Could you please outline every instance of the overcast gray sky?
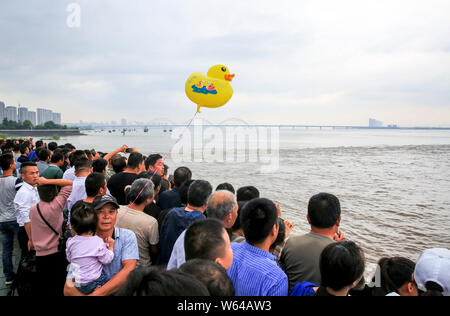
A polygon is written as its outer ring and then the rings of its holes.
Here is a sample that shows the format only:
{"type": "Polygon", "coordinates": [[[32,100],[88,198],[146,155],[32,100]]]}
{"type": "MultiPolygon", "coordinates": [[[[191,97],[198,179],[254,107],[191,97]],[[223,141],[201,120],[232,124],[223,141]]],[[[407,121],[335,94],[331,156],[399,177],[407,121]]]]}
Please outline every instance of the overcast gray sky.
{"type": "Polygon", "coordinates": [[[62,114],[63,122],[119,120],[123,117],[131,121],[145,122],[165,118],[181,123],[191,118],[197,108],[184,94],[185,81],[193,71],[206,73],[213,64],[226,64],[236,76],[232,83],[235,95],[223,108],[202,110],[202,117],[216,124],[231,117],[254,123],[367,125],[369,117],[400,126],[431,126],[450,125],[450,0],[369,0],[259,1],[239,0],[219,1],[77,0],[32,0],[0,0],[0,99],[8,105],[49,108],[62,114]],[[80,28],[69,28],[66,22],[71,12],[65,11],[70,3],[78,3],[81,9],[80,28]]]}

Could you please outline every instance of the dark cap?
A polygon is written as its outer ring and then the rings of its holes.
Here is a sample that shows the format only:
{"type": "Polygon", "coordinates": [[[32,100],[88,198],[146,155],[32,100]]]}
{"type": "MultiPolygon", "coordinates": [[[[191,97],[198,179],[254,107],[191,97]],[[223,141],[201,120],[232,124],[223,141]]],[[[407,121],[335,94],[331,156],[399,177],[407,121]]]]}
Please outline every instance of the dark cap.
{"type": "Polygon", "coordinates": [[[113,204],[116,209],[120,208],[119,204],[118,204],[116,199],[112,196],[107,194],[99,196],[98,196],[94,199],[93,204],[93,206],[94,210],[98,210],[102,208],[105,205],[109,203],[113,204]]]}

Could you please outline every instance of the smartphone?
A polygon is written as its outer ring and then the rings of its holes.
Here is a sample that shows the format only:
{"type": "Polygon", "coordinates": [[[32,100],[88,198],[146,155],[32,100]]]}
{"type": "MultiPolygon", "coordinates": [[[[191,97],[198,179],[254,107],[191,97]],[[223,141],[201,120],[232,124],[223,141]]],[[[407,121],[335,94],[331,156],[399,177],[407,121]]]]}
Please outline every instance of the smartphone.
{"type": "Polygon", "coordinates": [[[132,148],[128,148],[124,151],[127,153],[131,153],[132,152],[132,148]]]}

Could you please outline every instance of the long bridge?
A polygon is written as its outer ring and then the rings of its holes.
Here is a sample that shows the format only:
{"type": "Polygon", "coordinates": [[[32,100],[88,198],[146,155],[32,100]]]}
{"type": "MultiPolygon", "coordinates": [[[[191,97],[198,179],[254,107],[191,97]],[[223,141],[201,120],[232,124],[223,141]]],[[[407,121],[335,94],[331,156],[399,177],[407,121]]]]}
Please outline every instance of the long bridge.
{"type": "MultiPolygon", "coordinates": [[[[362,126],[340,125],[298,125],[276,124],[220,124],[216,125],[212,124],[204,124],[203,127],[262,127],[269,128],[274,127],[286,129],[352,129],[375,130],[450,130],[450,127],[401,127],[397,126],[377,127],[362,126]]],[[[151,129],[173,129],[179,127],[184,127],[187,125],[177,124],[166,124],[162,125],[138,125],[116,126],[91,126],[90,129],[114,129],[118,130],[129,129],[142,129],[146,128],[151,129]]]]}

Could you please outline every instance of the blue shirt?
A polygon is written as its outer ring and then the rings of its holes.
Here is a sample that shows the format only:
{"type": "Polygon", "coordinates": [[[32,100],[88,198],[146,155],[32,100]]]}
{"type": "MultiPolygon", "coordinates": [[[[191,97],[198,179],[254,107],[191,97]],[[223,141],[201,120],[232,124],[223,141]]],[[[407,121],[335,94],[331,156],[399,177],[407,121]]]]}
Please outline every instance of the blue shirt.
{"type": "Polygon", "coordinates": [[[229,276],[233,282],[236,292],[236,296],[288,296],[288,279],[286,275],[278,266],[276,262],[276,257],[268,252],[252,246],[246,242],[242,243],[231,243],[234,257],[232,265],[228,271],[229,276]]]}
{"type": "Polygon", "coordinates": [[[168,190],[163,192],[159,197],[158,206],[163,210],[170,209],[168,208],[180,207],[182,202],[180,196],[179,190],[175,187],[174,189],[170,191],[168,190]]]}
{"type": "MultiPolygon", "coordinates": [[[[103,270],[106,274],[109,280],[110,279],[123,269],[122,262],[128,260],[139,260],[139,253],[137,241],[135,233],[130,230],[121,228],[115,227],[114,234],[113,238],[115,239],[114,248],[114,256],[113,261],[109,264],[103,266],[103,270]]],[[[72,267],[70,267],[67,277],[67,279],[72,279],[72,267]]]]}
{"type": "Polygon", "coordinates": [[[167,265],[169,261],[174,245],[176,241],[182,232],[188,228],[192,223],[198,220],[205,219],[205,215],[199,211],[194,211],[186,212],[184,206],[179,208],[175,208],[169,211],[164,220],[161,227],[160,234],[160,265],[167,265]]]}

